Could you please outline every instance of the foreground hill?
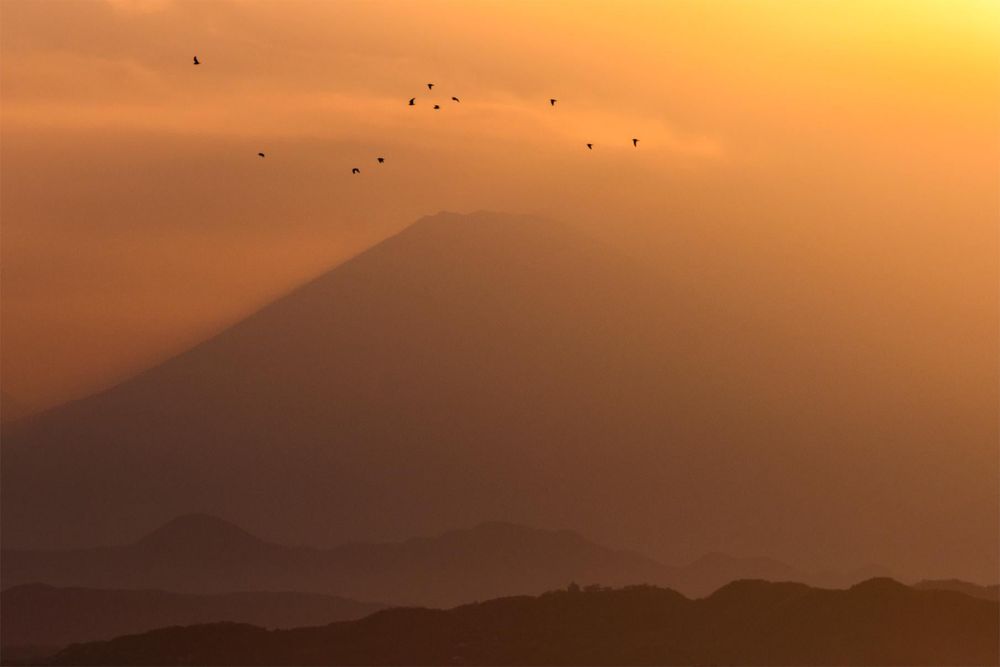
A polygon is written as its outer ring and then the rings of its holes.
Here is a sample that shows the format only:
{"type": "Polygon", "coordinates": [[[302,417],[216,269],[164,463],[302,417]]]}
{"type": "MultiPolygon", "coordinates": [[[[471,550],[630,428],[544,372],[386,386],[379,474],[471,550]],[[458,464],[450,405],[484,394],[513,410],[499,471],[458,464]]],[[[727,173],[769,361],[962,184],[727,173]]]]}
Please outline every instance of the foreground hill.
{"type": "Polygon", "coordinates": [[[469,529],[395,543],[354,543],[330,549],[285,546],[264,541],[230,523],[208,515],[187,515],[171,521],[133,544],[115,547],[61,551],[3,550],[2,575],[6,586],[42,581],[53,585],[111,589],[157,589],[195,593],[268,590],[320,592],[395,604],[443,607],[509,595],[536,594],[566,585],[570,581],[616,586],[647,583],[668,586],[692,596],[706,595],[734,579],[750,577],[773,580],[793,580],[807,575],[790,566],[767,558],[737,558],[711,553],[686,566],[668,566],[638,554],[603,547],[571,531],[542,530],[500,522],[485,523],[469,529]]]}
{"type": "Polygon", "coordinates": [[[0,595],[0,612],[3,622],[0,632],[0,648],[5,656],[26,648],[45,646],[59,648],[78,642],[106,639],[172,625],[186,625],[224,621],[247,623],[269,628],[286,628],[360,618],[380,609],[382,605],[318,594],[267,592],[194,595],[151,590],[101,590],[81,588],[57,588],[40,584],[29,584],[5,589],[0,595]]]}
{"type": "Polygon", "coordinates": [[[998,663],[999,604],[951,592],[917,591],[887,579],[874,579],[847,590],[813,589],[801,584],[736,581],[707,598],[692,601],[670,590],[647,587],[592,591],[565,591],[532,597],[505,598],[449,610],[395,609],[377,613],[365,619],[311,628],[270,631],[248,625],[224,624],[167,628],[99,643],[74,646],[54,657],[54,664],[151,665],[374,665],[378,664],[557,665],[694,665],[717,664],[774,665],[957,665],[998,663]]]}

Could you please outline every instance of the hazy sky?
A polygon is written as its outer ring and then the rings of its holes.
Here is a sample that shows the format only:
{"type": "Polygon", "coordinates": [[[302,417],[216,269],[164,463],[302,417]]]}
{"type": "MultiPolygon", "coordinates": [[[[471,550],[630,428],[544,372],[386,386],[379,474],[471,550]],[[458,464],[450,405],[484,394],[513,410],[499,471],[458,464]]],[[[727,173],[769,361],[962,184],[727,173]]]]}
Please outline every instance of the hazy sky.
{"type": "Polygon", "coordinates": [[[27,404],[44,405],[82,395],[182,349],[262,303],[429,212],[493,209],[544,214],[584,226],[610,243],[713,275],[736,262],[767,292],[822,303],[833,328],[861,328],[887,349],[911,348],[928,382],[947,377],[955,396],[984,405],[995,399],[997,315],[997,220],[1000,149],[1000,4],[993,2],[674,2],[664,3],[254,2],[147,0],[2,2],[2,388],[27,404]]]}

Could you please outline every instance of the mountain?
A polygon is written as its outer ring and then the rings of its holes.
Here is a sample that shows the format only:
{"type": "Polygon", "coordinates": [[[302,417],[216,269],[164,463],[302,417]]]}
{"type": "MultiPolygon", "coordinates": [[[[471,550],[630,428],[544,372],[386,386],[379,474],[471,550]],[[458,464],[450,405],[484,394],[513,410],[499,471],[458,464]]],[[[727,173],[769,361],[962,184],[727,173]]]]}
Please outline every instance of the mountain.
{"type": "MultiPolygon", "coordinates": [[[[588,504],[576,490],[585,466],[587,444],[608,451],[613,423],[617,441],[628,440],[629,405],[611,396],[627,383],[647,384],[654,367],[638,363],[653,352],[655,329],[639,331],[640,314],[651,323],[670,319],[640,305],[644,294],[658,289],[594,243],[559,224],[523,217],[482,214],[470,216],[442,215],[427,218],[284,297],[204,343],[101,394],[57,408],[4,431],[2,483],[4,543],[28,546],[71,546],[116,542],[170,516],[201,510],[231,516],[258,532],[285,542],[331,544],[469,525],[486,517],[529,517],[542,524],[569,501],[585,513],[588,504]],[[622,349],[617,340],[621,330],[636,329],[635,347],[622,349]],[[606,428],[589,422],[612,419],[606,428]]],[[[632,458],[621,444],[613,445],[625,460],[632,458]]]]}
{"type": "Polygon", "coordinates": [[[286,628],[360,618],[380,609],[380,605],[331,596],[301,593],[267,592],[232,593],[217,595],[191,595],[152,590],[104,590],[80,588],[58,588],[40,584],[28,584],[5,589],[0,595],[0,612],[4,621],[0,633],[0,650],[6,655],[23,651],[25,647],[49,646],[58,649],[73,643],[106,639],[172,625],[189,625],[225,621],[247,623],[269,628],[286,628]]]}
{"type": "Polygon", "coordinates": [[[669,523],[688,519],[688,507],[707,492],[690,484],[692,467],[714,466],[717,447],[704,428],[720,422],[717,414],[707,421],[705,393],[717,404],[722,389],[694,366],[706,339],[683,287],[666,283],[566,225],[530,217],[483,213],[468,215],[442,214],[426,218],[298,289],[196,347],[98,395],[64,405],[3,431],[2,520],[6,545],[61,547],[123,542],[147,526],[195,510],[230,516],[258,533],[288,543],[333,544],[433,533],[495,517],[542,525],[601,524],[601,535],[644,534],[654,515],[668,533],[669,523]]]}
{"type": "Polygon", "coordinates": [[[195,513],[176,517],[143,537],[134,545],[138,550],[148,552],[167,552],[175,555],[180,549],[187,549],[203,556],[210,552],[238,552],[245,553],[273,549],[273,545],[268,544],[235,524],[217,517],[201,513],[195,513]]]}
{"type": "Polygon", "coordinates": [[[993,601],[1000,600],[1000,585],[995,584],[985,586],[956,579],[948,579],[944,580],[923,580],[914,584],[914,588],[922,590],[942,590],[959,592],[970,596],[993,601]]]}
{"type": "Polygon", "coordinates": [[[206,515],[188,515],[174,519],[131,545],[67,551],[3,550],[1,563],[3,580],[7,586],[38,582],[55,585],[108,589],[158,589],[189,593],[222,593],[234,591],[294,591],[319,592],[397,604],[443,607],[514,594],[535,594],[574,582],[612,586],[646,583],[671,586],[689,595],[705,595],[733,579],[753,577],[777,580],[808,578],[807,574],[773,560],[761,558],[736,558],[715,554],[684,566],[667,566],[642,555],[601,546],[569,530],[543,530],[500,522],[487,522],[470,529],[450,531],[437,536],[394,543],[353,543],[330,549],[285,546],[264,541],[226,521],[206,515]]]}
{"type": "MultiPolygon", "coordinates": [[[[202,511],[231,518],[272,542],[329,546],[439,533],[492,518],[538,526],[573,526],[596,539],[681,563],[707,551],[779,554],[797,562],[850,562],[859,552],[887,562],[913,562],[914,550],[953,560],[974,552],[994,565],[995,475],[957,472],[968,460],[940,446],[944,426],[923,423],[937,412],[925,408],[905,364],[878,347],[864,347],[846,331],[827,339],[819,306],[801,311],[795,284],[758,299],[756,275],[718,277],[689,260],[683,266],[655,265],[620,255],[566,224],[525,216],[445,213],[426,218],[311,281],[195,347],[106,391],[3,427],[0,508],[5,545],[27,548],[64,548],[121,543],[173,516],[202,511]],[[888,523],[908,534],[885,540],[888,523]],[[939,544],[967,544],[967,549],[943,553],[939,544]]],[[[955,439],[963,451],[993,441],[975,423],[955,439]]]]}
{"type": "Polygon", "coordinates": [[[617,590],[568,590],[535,597],[505,598],[448,610],[392,609],[358,620],[318,627],[268,631],[248,625],[224,624],[166,628],[103,642],[73,646],[54,657],[53,664],[152,665],[378,665],[382,664],[533,665],[698,665],[721,664],[766,665],[931,665],[996,664],[1000,656],[1000,605],[952,592],[914,590],[889,579],[875,579],[845,590],[814,589],[801,584],[736,581],[709,597],[692,601],[670,590],[642,586],[617,590]]]}

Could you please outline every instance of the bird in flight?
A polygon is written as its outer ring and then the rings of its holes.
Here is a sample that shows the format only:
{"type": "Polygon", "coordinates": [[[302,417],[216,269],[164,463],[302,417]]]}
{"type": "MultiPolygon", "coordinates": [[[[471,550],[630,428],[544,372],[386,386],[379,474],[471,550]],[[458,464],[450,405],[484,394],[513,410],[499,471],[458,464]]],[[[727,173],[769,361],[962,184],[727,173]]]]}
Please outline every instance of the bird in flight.
{"type": "Polygon", "coordinates": [[[415,98],[410,98],[409,102],[407,103],[411,106],[415,105],[415,98]]]}
{"type": "Polygon", "coordinates": [[[377,162],[380,164],[384,163],[385,159],[384,157],[377,157],[377,162]]]}
{"type": "Polygon", "coordinates": [[[352,174],[358,174],[360,173],[360,169],[355,167],[356,168],[352,168],[352,174]]]}
{"type": "Polygon", "coordinates": [[[591,143],[587,143],[586,145],[588,149],[592,150],[593,146],[593,144],[591,143]]]}
{"type": "Polygon", "coordinates": [[[434,84],[432,83],[428,83],[427,86],[429,90],[433,89],[434,84]]]}
{"type": "Polygon", "coordinates": [[[440,105],[436,104],[433,107],[434,110],[438,110],[440,109],[440,105]]]}
{"type": "Polygon", "coordinates": [[[639,141],[639,139],[635,138],[633,138],[632,141],[634,147],[637,147],[637,145],[639,141]]]}
{"type": "Polygon", "coordinates": [[[456,102],[460,102],[459,98],[452,96],[451,99],[456,102]]]}
{"type": "Polygon", "coordinates": [[[264,156],[266,155],[262,152],[258,152],[258,154],[257,155],[262,158],[266,157],[264,156]]]}
{"type": "Polygon", "coordinates": [[[200,62],[197,56],[194,56],[193,59],[193,64],[195,65],[199,65],[200,63],[200,62]]]}
{"type": "Polygon", "coordinates": [[[551,98],[549,101],[551,106],[554,106],[558,100],[554,98],[551,98]]]}

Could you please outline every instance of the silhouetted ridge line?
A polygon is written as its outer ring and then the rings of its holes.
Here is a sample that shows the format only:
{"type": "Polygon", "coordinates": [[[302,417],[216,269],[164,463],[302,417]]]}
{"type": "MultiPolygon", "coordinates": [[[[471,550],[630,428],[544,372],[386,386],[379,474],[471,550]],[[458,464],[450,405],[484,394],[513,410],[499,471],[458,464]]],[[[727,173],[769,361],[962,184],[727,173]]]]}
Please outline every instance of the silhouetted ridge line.
{"type": "Polygon", "coordinates": [[[269,632],[249,625],[223,624],[164,629],[105,642],[73,646],[54,657],[53,664],[129,664],[362,665],[403,664],[515,665],[699,665],[722,664],[771,665],[901,665],[996,664],[1000,654],[1000,604],[949,592],[915,590],[894,582],[876,581],[837,591],[762,582],[738,582],[707,598],[691,601],[671,590],[645,586],[614,590],[595,587],[570,589],[537,596],[503,598],[447,610],[397,609],[382,611],[363,619],[318,627],[269,632]]]}

